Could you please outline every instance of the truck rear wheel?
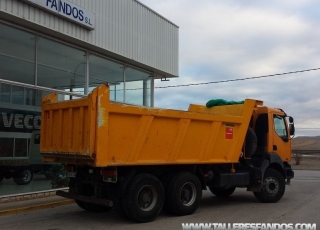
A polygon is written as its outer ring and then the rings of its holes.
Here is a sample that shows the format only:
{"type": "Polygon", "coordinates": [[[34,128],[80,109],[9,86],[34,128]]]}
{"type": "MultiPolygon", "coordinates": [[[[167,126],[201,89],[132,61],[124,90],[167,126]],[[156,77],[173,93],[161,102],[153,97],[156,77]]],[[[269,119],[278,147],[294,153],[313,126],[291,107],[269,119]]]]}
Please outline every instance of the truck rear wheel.
{"type": "Polygon", "coordinates": [[[196,211],[200,203],[202,196],[202,187],[200,182],[197,176],[192,173],[188,172],[182,172],[177,174],[168,182],[166,190],[166,198],[165,202],[166,208],[170,213],[177,215],[190,215],[196,211]]]}
{"type": "Polygon", "coordinates": [[[158,178],[150,174],[137,174],[131,181],[126,189],[125,195],[121,200],[123,207],[123,209],[127,217],[134,221],[141,222],[149,222],[156,218],[160,212],[163,206],[164,200],[164,192],[163,187],[161,183],[158,178]]]}
{"type": "Polygon", "coordinates": [[[93,204],[77,200],[75,200],[75,201],[79,207],[87,211],[92,212],[106,212],[112,209],[112,207],[108,207],[95,204],[93,204]]]}
{"type": "Polygon", "coordinates": [[[21,169],[17,169],[16,173],[15,171],[15,176],[13,178],[14,182],[18,185],[25,185],[29,184],[32,180],[33,176],[33,172],[32,172],[31,168],[23,168],[21,169]]]}
{"type": "Polygon", "coordinates": [[[215,196],[222,197],[226,197],[230,196],[234,192],[236,188],[235,187],[227,188],[223,188],[209,187],[209,189],[215,196]]]}
{"type": "Polygon", "coordinates": [[[271,168],[267,168],[264,174],[263,184],[262,187],[261,192],[254,192],[255,197],[261,202],[266,203],[274,203],[280,200],[284,194],[285,190],[285,182],[284,177],[276,170],[271,168]]]}

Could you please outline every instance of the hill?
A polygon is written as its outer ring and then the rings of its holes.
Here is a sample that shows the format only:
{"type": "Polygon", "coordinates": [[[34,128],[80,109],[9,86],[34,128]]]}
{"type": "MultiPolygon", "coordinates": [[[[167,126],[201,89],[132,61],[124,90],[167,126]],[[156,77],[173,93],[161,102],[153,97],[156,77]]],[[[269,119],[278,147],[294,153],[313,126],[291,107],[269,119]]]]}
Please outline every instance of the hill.
{"type": "Polygon", "coordinates": [[[313,152],[317,152],[320,153],[320,136],[298,136],[300,137],[295,137],[292,141],[292,147],[293,151],[313,152]]]}

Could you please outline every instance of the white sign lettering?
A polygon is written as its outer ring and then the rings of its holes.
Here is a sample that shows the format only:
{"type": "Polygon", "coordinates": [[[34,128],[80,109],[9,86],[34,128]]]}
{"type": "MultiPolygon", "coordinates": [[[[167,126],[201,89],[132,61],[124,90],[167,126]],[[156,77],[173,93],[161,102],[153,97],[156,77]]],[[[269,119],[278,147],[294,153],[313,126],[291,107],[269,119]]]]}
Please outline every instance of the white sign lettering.
{"type": "Polygon", "coordinates": [[[37,115],[31,115],[17,114],[11,113],[9,114],[5,112],[2,112],[0,115],[0,122],[2,121],[3,124],[0,123],[0,127],[2,126],[6,128],[10,128],[14,127],[16,129],[27,129],[31,130],[36,129],[40,129],[40,126],[41,116],[37,115]]]}

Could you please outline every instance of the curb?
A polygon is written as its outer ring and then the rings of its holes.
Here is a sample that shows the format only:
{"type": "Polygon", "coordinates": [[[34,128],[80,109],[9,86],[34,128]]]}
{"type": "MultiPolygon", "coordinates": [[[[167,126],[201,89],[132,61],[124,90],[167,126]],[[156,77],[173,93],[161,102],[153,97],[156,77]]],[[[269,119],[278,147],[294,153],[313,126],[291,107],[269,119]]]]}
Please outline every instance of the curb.
{"type": "Polygon", "coordinates": [[[13,214],[29,211],[40,210],[40,209],[53,208],[59,206],[71,204],[75,203],[75,201],[73,200],[67,200],[65,201],[61,201],[49,203],[32,206],[19,208],[12,209],[0,211],[0,216],[8,215],[13,214]]]}
{"type": "Polygon", "coordinates": [[[41,198],[51,197],[56,196],[56,191],[61,190],[66,191],[69,189],[67,188],[58,188],[60,189],[56,189],[41,191],[26,193],[16,194],[10,195],[6,195],[0,196],[0,204],[11,203],[11,202],[22,201],[31,200],[41,198]]]}

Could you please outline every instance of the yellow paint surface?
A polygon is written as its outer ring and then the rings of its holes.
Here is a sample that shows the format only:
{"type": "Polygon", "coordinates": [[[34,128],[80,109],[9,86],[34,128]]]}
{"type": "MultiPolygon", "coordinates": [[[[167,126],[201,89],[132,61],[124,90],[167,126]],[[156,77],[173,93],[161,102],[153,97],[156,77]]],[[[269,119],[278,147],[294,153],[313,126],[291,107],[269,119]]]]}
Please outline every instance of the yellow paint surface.
{"type": "Polygon", "coordinates": [[[253,111],[257,109],[257,105],[262,105],[261,101],[247,99],[243,105],[232,105],[209,108],[198,105],[191,105],[188,111],[160,109],[110,102],[109,97],[109,86],[101,85],[85,98],[69,101],[57,102],[50,96],[43,98],[42,113],[41,146],[41,152],[45,159],[66,163],[82,164],[100,167],[111,166],[136,165],[181,164],[237,163],[240,155],[243,143],[253,111]]]}

